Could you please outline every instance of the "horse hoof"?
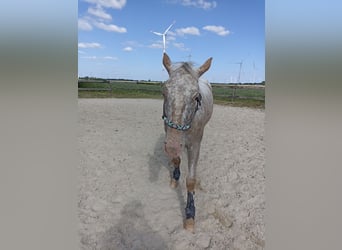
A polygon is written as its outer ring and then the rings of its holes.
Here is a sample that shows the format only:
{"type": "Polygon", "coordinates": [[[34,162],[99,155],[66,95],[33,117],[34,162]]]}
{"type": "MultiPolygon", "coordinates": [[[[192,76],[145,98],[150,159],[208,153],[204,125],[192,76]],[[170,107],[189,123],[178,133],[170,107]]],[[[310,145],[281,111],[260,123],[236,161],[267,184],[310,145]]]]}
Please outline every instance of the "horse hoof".
{"type": "Polygon", "coordinates": [[[178,185],[178,181],[174,180],[176,179],[171,179],[170,185],[172,188],[176,188],[178,185]]]}
{"type": "Polygon", "coordinates": [[[190,232],[194,233],[194,226],[195,222],[193,218],[188,218],[190,219],[186,219],[184,223],[184,229],[185,229],[190,232]]]}

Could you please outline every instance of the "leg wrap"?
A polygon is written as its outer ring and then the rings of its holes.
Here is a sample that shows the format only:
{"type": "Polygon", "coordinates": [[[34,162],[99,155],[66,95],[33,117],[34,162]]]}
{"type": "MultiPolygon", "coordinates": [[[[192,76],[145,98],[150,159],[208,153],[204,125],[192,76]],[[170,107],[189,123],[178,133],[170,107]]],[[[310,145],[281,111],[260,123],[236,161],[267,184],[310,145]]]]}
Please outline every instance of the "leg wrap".
{"type": "Polygon", "coordinates": [[[180,177],[180,164],[181,160],[180,157],[178,157],[173,159],[172,158],[172,162],[174,166],[173,177],[174,180],[178,181],[180,177]]]}
{"type": "Polygon", "coordinates": [[[174,178],[177,182],[179,180],[180,176],[180,168],[179,167],[175,167],[173,173],[173,180],[174,178]]]}
{"type": "Polygon", "coordinates": [[[174,167],[173,173],[170,184],[172,188],[176,188],[178,185],[178,181],[180,177],[180,164],[181,160],[180,157],[175,157],[177,158],[173,158],[171,161],[174,167]]]}
{"type": "Polygon", "coordinates": [[[187,204],[185,210],[186,219],[190,219],[190,218],[194,219],[195,215],[195,207],[194,202],[193,193],[188,191],[187,196],[187,204]]]}

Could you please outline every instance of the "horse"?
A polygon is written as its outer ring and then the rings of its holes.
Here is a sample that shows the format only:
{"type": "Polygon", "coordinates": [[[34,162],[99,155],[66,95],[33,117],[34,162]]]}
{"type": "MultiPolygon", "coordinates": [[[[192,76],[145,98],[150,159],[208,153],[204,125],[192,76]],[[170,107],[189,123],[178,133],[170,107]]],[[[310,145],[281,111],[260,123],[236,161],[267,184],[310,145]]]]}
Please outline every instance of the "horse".
{"type": "Polygon", "coordinates": [[[169,79],[163,83],[162,87],[163,103],[163,113],[162,118],[164,122],[165,137],[164,146],[164,150],[170,161],[170,165],[174,167],[171,173],[171,187],[176,188],[180,177],[180,170],[181,156],[183,149],[186,149],[188,161],[188,171],[186,179],[187,197],[185,212],[184,228],[189,231],[194,232],[195,218],[195,204],[194,199],[196,179],[196,170],[199,157],[201,143],[205,126],[212,116],[213,108],[213,98],[211,86],[209,82],[200,78],[211,66],[212,57],[206,60],[199,68],[195,68],[191,62],[184,62],[176,64],[172,64],[168,55],[163,52],[163,64],[169,75],[169,79]]]}

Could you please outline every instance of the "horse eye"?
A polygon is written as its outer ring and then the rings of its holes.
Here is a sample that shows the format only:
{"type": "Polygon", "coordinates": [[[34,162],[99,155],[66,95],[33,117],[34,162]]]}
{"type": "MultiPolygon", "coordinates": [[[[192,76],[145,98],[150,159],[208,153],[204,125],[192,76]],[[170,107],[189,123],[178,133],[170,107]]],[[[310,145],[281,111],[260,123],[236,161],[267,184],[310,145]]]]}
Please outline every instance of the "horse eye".
{"type": "Polygon", "coordinates": [[[202,98],[201,94],[199,93],[198,93],[195,98],[196,101],[200,102],[202,98]]]}

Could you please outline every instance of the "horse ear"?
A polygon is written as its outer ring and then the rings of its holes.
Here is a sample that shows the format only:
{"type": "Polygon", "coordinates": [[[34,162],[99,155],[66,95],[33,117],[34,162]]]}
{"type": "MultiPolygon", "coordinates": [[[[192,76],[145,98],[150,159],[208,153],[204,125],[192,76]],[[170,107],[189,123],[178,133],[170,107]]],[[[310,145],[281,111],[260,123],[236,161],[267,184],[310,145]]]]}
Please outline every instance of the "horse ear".
{"type": "Polygon", "coordinates": [[[210,68],[212,60],[212,57],[210,57],[203,65],[199,67],[198,72],[198,76],[200,77],[202,75],[210,68]]]}
{"type": "Polygon", "coordinates": [[[171,61],[168,55],[164,52],[163,55],[163,64],[167,71],[170,76],[171,68],[171,61]]]}

